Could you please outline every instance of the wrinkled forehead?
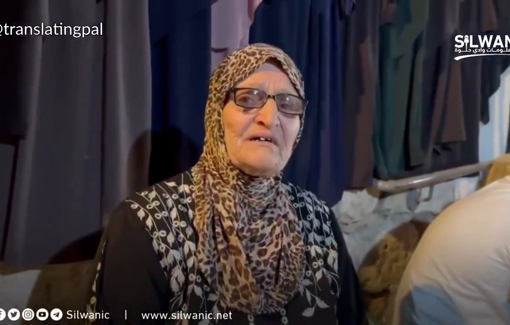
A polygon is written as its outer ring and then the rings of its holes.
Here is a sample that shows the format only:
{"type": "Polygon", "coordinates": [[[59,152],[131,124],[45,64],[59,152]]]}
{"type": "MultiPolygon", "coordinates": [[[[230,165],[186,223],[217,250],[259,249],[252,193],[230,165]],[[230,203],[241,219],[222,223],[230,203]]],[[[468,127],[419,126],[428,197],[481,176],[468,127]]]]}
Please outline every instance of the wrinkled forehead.
{"type": "Polygon", "coordinates": [[[216,85],[215,89],[219,94],[224,95],[232,88],[247,78],[262,66],[267,63],[277,67],[287,76],[298,95],[304,98],[304,87],[301,74],[290,57],[278,48],[263,44],[255,44],[234,52],[228,56],[216,70],[213,75],[213,81],[216,85]]]}
{"type": "Polygon", "coordinates": [[[245,79],[236,84],[235,87],[242,88],[254,88],[266,91],[281,93],[289,93],[294,95],[298,95],[298,91],[290,80],[279,62],[271,58],[262,65],[245,79]]]}

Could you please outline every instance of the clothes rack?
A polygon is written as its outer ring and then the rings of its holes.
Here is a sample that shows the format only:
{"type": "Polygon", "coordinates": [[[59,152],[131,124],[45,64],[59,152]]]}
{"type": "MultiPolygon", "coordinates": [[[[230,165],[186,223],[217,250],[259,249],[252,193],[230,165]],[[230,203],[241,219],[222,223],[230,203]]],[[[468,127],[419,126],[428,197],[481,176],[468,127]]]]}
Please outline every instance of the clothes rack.
{"type": "Polygon", "coordinates": [[[487,169],[492,163],[492,161],[484,162],[440,171],[422,175],[398,180],[381,181],[381,180],[374,179],[373,183],[373,187],[384,193],[396,193],[408,190],[426,187],[429,186],[458,178],[468,175],[481,172],[487,169]]]}

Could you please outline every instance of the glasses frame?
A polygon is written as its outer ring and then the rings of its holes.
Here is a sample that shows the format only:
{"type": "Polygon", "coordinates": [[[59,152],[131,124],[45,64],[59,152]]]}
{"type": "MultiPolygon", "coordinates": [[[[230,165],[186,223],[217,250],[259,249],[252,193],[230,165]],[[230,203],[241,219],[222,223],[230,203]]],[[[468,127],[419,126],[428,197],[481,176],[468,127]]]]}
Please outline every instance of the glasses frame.
{"type": "Polygon", "coordinates": [[[298,116],[303,115],[307,105],[308,101],[301,97],[296,95],[285,93],[273,94],[269,94],[262,90],[256,88],[244,87],[234,87],[227,92],[228,96],[232,96],[236,105],[246,109],[255,109],[262,108],[266,104],[269,99],[273,99],[279,112],[289,115],[298,116]],[[247,107],[243,105],[238,104],[237,99],[237,90],[255,90],[264,93],[266,96],[265,100],[259,106],[253,107],[247,107]],[[283,95],[290,96],[294,98],[299,99],[303,104],[303,112],[299,113],[291,113],[282,111],[277,103],[276,96],[283,95]]]}

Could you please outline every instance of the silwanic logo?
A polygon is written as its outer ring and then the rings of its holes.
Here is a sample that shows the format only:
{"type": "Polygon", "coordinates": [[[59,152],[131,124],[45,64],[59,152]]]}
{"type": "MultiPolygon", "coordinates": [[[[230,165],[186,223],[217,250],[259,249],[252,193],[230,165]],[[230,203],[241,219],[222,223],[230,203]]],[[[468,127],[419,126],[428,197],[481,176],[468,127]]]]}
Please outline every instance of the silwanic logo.
{"type": "Polygon", "coordinates": [[[464,59],[473,57],[494,56],[506,55],[510,56],[510,34],[491,34],[488,33],[484,34],[459,34],[454,36],[454,49],[455,53],[454,60],[458,61],[464,59]]]}

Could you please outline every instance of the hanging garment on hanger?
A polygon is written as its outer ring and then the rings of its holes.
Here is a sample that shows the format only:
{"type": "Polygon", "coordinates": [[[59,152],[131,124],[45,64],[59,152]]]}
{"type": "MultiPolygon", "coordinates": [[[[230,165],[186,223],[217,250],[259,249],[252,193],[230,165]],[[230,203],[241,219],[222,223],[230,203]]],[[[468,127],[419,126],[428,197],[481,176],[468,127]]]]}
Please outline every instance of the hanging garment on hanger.
{"type": "Polygon", "coordinates": [[[499,88],[492,95],[488,101],[490,118],[489,122],[480,126],[479,143],[479,158],[480,162],[491,161],[506,153],[507,143],[507,137],[509,133],[510,109],[510,66],[500,76],[499,88]]]}
{"type": "MultiPolygon", "coordinates": [[[[484,58],[482,66],[482,78],[484,81],[482,84],[482,98],[490,98],[500,86],[500,76],[510,64],[510,56],[490,56],[484,58]]],[[[486,10],[482,13],[487,12],[482,16],[485,29],[493,31],[496,33],[510,33],[510,13],[504,10],[510,10],[510,5],[508,5],[508,1],[496,0],[491,0],[486,2],[486,6],[492,10],[486,10]]],[[[481,112],[481,120],[485,125],[490,121],[489,107],[489,101],[485,99],[482,103],[481,112]]]]}
{"type": "Polygon", "coordinates": [[[306,123],[300,143],[285,170],[285,179],[316,194],[330,204],[335,204],[340,200],[345,186],[344,163],[342,151],[343,86],[343,60],[344,44],[341,17],[350,13],[353,8],[353,1],[321,0],[308,0],[298,1],[272,0],[274,1],[261,3],[255,12],[255,18],[250,30],[250,43],[263,42],[279,47],[289,54],[303,74],[305,81],[305,91],[309,104],[309,108],[305,117],[306,123]]]}
{"type": "Polygon", "coordinates": [[[152,77],[152,147],[150,167],[150,184],[161,181],[188,169],[195,164],[202,150],[204,135],[204,123],[203,118],[207,97],[209,80],[211,73],[211,10],[212,0],[183,1],[151,0],[149,4],[149,16],[151,43],[152,77]]]}
{"type": "Polygon", "coordinates": [[[381,19],[381,6],[375,6],[368,0],[357,0],[356,9],[345,21],[345,35],[347,42],[345,52],[344,79],[349,81],[344,87],[344,94],[345,102],[343,122],[343,148],[345,165],[346,184],[347,188],[366,188],[372,185],[374,166],[373,140],[374,112],[379,65],[378,57],[379,35],[379,26],[381,19]]]}
{"type": "Polygon", "coordinates": [[[503,33],[509,34],[510,32],[510,2],[505,0],[493,0],[493,3],[494,7],[497,17],[498,21],[497,24],[497,28],[498,32],[503,33]]]}
{"type": "Polygon", "coordinates": [[[500,87],[501,75],[509,65],[510,62],[509,57],[503,56],[488,56],[483,59],[482,66],[482,80],[484,80],[481,86],[482,96],[484,99],[481,106],[481,120],[483,124],[488,124],[491,118],[490,113],[490,109],[489,99],[496,91],[500,87]]]}
{"type": "MultiPolygon", "coordinates": [[[[498,16],[498,32],[501,33],[510,34],[510,2],[503,0],[494,0],[494,4],[496,12],[498,16]]],[[[506,143],[506,153],[510,153],[510,127],[507,126],[508,132],[506,143]]],[[[510,64],[510,57],[506,56],[502,67],[506,68],[505,72],[505,76],[506,76],[508,71],[508,67],[510,64]]],[[[505,77],[505,85],[509,85],[506,81],[509,78],[505,77]]],[[[503,88],[503,81],[500,87],[503,88]]]]}
{"type": "MultiPolygon", "coordinates": [[[[473,58],[457,61],[452,60],[452,54],[451,36],[455,33],[476,33],[493,30],[497,22],[486,18],[495,17],[492,13],[495,9],[490,2],[478,0],[468,0],[448,2],[430,0],[429,17],[426,34],[426,46],[428,55],[425,59],[423,86],[423,109],[421,117],[422,121],[421,141],[422,145],[422,165],[409,166],[407,172],[399,175],[395,178],[402,178],[477,163],[478,159],[478,150],[479,128],[483,101],[488,100],[487,91],[483,91],[482,80],[483,66],[481,58],[473,58]]],[[[420,159],[414,162],[419,163],[420,159]]]]}
{"type": "MultiPolygon", "coordinates": [[[[440,69],[436,73],[432,73],[432,80],[428,79],[432,86],[427,96],[433,110],[429,112],[430,126],[426,128],[428,140],[427,147],[427,155],[424,167],[415,171],[430,172],[448,169],[478,163],[478,149],[480,114],[483,100],[482,93],[482,58],[471,58],[458,61],[453,61],[451,57],[452,53],[451,39],[445,35],[446,42],[442,41],[438,50],[440,61],[435,61],[434,57],[426,70],[430,71],[439,64],[440,69]],[[461,133],[453,130],[459,126],[460,117],[448,119],[448,113],[458,115],[459,105],[461,108],[463,117],[465,137],[460,137],[461,133]],[[447,141],[454,140],[453,134],[457,134],[459,141],[447,141]]],[[[494,22],[483,20],[479,17],[490,17],[487,13],[493,9],[486,1],[476,0],[459,1],[457,34],[477,33],[489,30],[494,27],[494,22]]],[[[449,17],[458,17],[455,13],[451,12],[449,17]]],[[[438,12],[449,13],[444,8],[438,12]]],[[[443,31],[450,32],[447,27],[443,31]]],[[[430,51],[433,56],[433,46],[430,51]]],[[[439,4],[444,6],[444,1],[439,4]]],[[[448,4],[453,6],[454,2],[448,4]]]]}
{"type": "MultiPolygon", "coordinates": [[[[491,97],[500,85],[501,75],[510,62],[507,57],[484,57],[482,58],[470,58],[459,61],[462,71],[462,80],[464,108],[464,115],[466,126],[466,141],[450,145],[453,154],[446,155],[448,162],[447,168],[476,163],[480,160],[486,160],[487,155],[481,154],[488,149],[497,147],[501,141],[487,143],[478,141],[486,140],[484,129],[491,128],[480,125],[480,121],[486,124],[490,121],[489,106],[491,101],[491,97]],[[480,149],[475,151],[475,146],[480,149]]],[[[498,32],[500,24],[504,25],[504,20],[494,1],[469,0],[460,3],[461,23],[458,33],[498,32]]],[[[500,124],[502,120],[498,119],[492,124],[500,124]]]]}
{"type": "Polygon", "coordinates": [[[426,55],[424,63],[423,104],[425,108],[421,117],[423,126],[418,135],[422,146],[420,156],[411,157],[412,166],[418,166],[425,163],[423,167],[424,173],[431,169],[432,162],[442,149],[449,150],[448,143],[466,141],[464,114],[464,103],[462,97],[462,86],[461,63],[452,59],[454,55],[452,41],[453,34],[458,31],[460,4],[460,0],[447,2],[436,0],[430,0],[429,7],[429,21],[427,25],[426,40],[426,55]]]}
{"type": "Polygon", "coordinates": [[[211,37],[211,72],[213,72],[220,63],[231,53],[236,50],[249,45],[249,30],[254,18],[255,12],[262,0],[217,0],[212,6],[211,37]]]}
{"type": "MultiPolygon", "coordinates": [[[[452,40],[453,34],[462,32],[459,19],[462,1],[458,0],[445,2],[433,0],[429,9],[431,19],[427,28],[427,50],[424,91],[425,95],[424,102],[423,127],[424,150],[427,154],[427,159],[423,168],[418,168],[417,171],[429,172],[477,163],[476,143],[478,128],[475,119],[479,116],[479,112],[471,113],[473,103],[465,100],[471,96],[464,93],[464,88],[463,62],[453,60],[453,47],[452,40]]],[[[478,16],[472,15],[472,23],[477,25],[470,32],[488,31],[493,30],[496,23],[494,16],[494,10],[490,1],[479,1],[473,5],[480,8],[478,16]]],[[[481,104],[485,103],[488,96],[482,95],[481,104]]],[[[464,30],[466,22],[465,18],[463,22],[464,30]]],[[[480,92],[481,87],[475,92],[480,92]]]]}
{"type": "MultiPolygon", "coordinates": [[[[482,103],[489,100],[482,94],[482,84],[485,82],[482,77],[483,65],[484,58],[471,58],[458,61],[461,63],[462,83],[462,94],[464,105],[464,118],[466,130],[466,140],[452,145],[451,152],[447,152],[444,159],[445,163],[441,165],[436,163],[442,167],[435,169],[443,169],[478,163],[479,135],[482,103]]],[[[479,17],[496,17],[489,12],[495,9],[491,4],[491,1],[473,0],[462,0],[460,7],[459,34],[463,34],[478,33],[493,30],[495,23],[479,17]]]]}
{"type": "MultiPolygon", "coordinates": [[[[34,51],[38,43],[35,37],[25,36],[26,42],[20,42],[21,36],[8,36],[6,31],[0,30],[0,64],[2,73],[0,73],[0,98],[2,98],[2,107],[0,110],[0,143],[4,142],[2,138],[22,138],[26,136],[28,128],[30,111],[30,95],[24,92],[32,92],[31,87],[20,89],[13,76],[25,80],[30,73],[35,63],[25,54],[34,51]]],[[[6,7],[5,4],[0,12],[0,22],[9,26],[25,25],[29,22],[27,17],[20,17],[25,5],[21,0],[6,7]]]]}
{"type": "Polygon", "coordinates": [[[376,111],[374,144],[375,148],[376,168],[379,178],[387,179],[405,171],[407,165],[405,148],[408,141],[406,135],[409,129],[418,133],[421,125],[420,121],[422,98],[421,89],[423,61],[425,52],[424,45],[425,28],[428,18],[428,0],[418,1],[403,0],[398,2],[390,1],[386,9],[382,12],[384,24],[380,31],[380,74],[378,96],[378,101],[376,111]]]}
{"type": "MultiPolygon", "coordinates": [[[[16,266],[44,265],[58,253],[101,229],[103,217],[113,210],[127,195],[147,185],[151,115],[150,108],[150,64],[148,20],[148,5],[146,0],[136,1],[111,0],[102,2],[73,0],[47,0],[33,1],[23,0],[15,3],[21,6],[15,21],[28,25],[61,23],[66,26],[97,26],[103,22],[103,36],[74,37],[69,35],[51,36],[17,36],[24,44],[19,58],[24,65],[18,74],[9,76],[30,112],[26,137],[19,144],[13,188],[12,205],[4,262],[16,266]]],[[[0,145],[0,170],[11,165],[12,159],[0,145]]],[[[10,50],[2,47],[3,54],[10,50]]]]}

